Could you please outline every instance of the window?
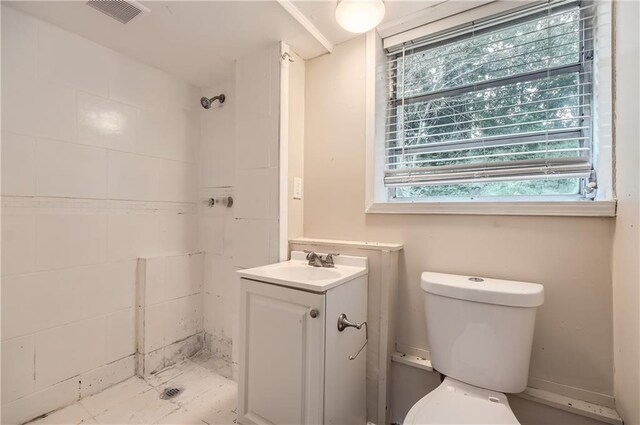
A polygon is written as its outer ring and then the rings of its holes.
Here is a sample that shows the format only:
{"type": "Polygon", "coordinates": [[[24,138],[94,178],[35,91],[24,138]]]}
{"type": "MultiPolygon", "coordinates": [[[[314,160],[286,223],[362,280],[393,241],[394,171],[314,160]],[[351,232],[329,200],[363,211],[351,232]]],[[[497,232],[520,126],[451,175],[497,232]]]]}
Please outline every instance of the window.
{"type": "Polygon", "coordinates": [[[594,143],[594,71],[594,7],[583,2],[567,1],[551,1],[441,31],[387,48],[386,74],[388,89],[384,138],[382,181],[389,202],[481,200],[590,200],[596,198],[598,190],[596,166],[597,147],[594,143]]]}

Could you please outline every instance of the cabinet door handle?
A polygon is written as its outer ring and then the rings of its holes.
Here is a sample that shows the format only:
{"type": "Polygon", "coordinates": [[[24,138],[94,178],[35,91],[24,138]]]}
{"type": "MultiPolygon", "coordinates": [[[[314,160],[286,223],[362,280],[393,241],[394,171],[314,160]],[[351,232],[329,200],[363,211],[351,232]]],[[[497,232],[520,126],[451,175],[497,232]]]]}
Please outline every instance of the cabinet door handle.
{"type": "Polygon", "coordinates": [[[309,315],[310,313],[311,318],[315,318],[319,316],[319,311],[316,309],[311,309],[309,315]]]}

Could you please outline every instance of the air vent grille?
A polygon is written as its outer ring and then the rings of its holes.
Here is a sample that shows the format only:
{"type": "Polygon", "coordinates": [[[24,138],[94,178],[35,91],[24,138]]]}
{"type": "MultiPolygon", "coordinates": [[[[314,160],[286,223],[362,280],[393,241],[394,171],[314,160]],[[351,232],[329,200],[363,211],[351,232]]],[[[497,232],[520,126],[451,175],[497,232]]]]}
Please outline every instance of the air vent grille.
{"type": "Polygon", "coordinates": [[[135,19],[139,18],[150,10],[137,2],[129,0],[90,0],[85,4],[103,13],[124,24],[128,23],[135,19]]]}

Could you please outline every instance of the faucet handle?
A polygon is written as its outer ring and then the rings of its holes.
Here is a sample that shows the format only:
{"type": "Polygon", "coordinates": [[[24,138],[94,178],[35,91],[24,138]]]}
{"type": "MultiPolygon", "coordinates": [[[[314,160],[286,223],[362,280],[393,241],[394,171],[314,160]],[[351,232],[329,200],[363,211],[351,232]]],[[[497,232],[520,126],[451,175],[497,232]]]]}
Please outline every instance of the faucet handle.
{"type": "Polygon", "coordinates": [[[339,256],[341,254],[337,253],[327,253],[324,261],[333,265],[334,261],[333,257],[335,256],[339,256]]]}

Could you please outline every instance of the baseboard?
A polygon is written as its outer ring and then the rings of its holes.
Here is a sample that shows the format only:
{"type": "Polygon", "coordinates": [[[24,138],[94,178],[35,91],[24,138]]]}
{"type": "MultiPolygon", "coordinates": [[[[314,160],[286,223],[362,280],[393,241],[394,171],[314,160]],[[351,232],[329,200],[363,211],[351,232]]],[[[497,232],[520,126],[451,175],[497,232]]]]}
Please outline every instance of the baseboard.
{"type": "Polygon", "coordinates": [[[606,423],[614,425],[623,425],[623,420],[614,408],[604,406],[587,402],[573,398],[542,390],[528,387],[524,392],[513,395],[521,398],[562,410],[578,415],[591,418],[606,423]]]}
{"type": "MultiPolygon", "coordinates": [[[[524,392],[512,395],[578,415],[594,419],[614,425],[622,425],[622,420],[615,409],[615,399],[611,396],[556,383],[536,378],[530,377],[527,388],[524,392]]],[[[396,344],[397,350],[392,357],[392,361],[429,372],[434,370],[431,363],[428,351],[400,344],[396,344]]]]}

